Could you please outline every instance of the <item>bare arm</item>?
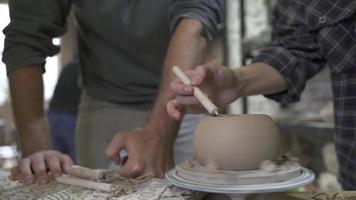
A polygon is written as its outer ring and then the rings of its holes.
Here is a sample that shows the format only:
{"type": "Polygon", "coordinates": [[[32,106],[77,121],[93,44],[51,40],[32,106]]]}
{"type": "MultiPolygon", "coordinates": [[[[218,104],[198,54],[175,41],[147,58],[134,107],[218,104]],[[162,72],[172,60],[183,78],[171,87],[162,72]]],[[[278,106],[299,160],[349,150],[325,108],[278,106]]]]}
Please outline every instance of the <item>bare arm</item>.
{"type": "Polygon", "coordinates": [[[12,178],[19,179],[27,183],[31,183],[36,180],[41,183],[48,182],[46,170],[50,170],[54,176],[59,175],[62,171],[61,167],[65,168],[71,161],[68,157],[58,152],[49,150],[48,129],[43,105],[44,100],[43,97],[42,68],[41,64],[44,63],[47,56],[53,56],[59,52],[58,46],[52,44],[52,39],[61,36],[65,31],[66,18],[71,7],[71,0],[54,1],[38,0],[35,5],[31,1],[13,0],[9,3],[11,23],[4,29],[5,39],[5,45],[3,55],[3,60],[6,65],[9,76],[13,107],[17,128],[19,132],[22,153],[22,157],[17,166],[12,169],[12,178]]]}
{"type": "Polygon", "coordinates": [[[202,26],[198,21],[187,19],[183,19],[178,26],[171,40],[167,54],[164,67],[160,91],[151,116],[147,124],[148,127],[151,127],[157,130],[165,130],[158,133],[172,141],[173,141],[178,128],[178,123],[168,118],[168,115],[165,108],[166,103],[170,100],[174,98],[174,93],[169,90],[169,83],[173,80],[172,67],[176,65],[184,69],[191,69],[202,61],[202,57],[206,46],[206,41],[202,34],[202,26]]]}
{"type": "Polygon", "coordinates": [[[9,74],[10,86],[14,114],[18,131],[19,131],[22,156],[25,157],[35,152],[42,150],[49,150],[48,128],[44,113],[44,107],[43,86],[42,75],[43,71],[41,66],[29,66],[31,67],[26,67],[16,70],[9,74]]]}
{"type": "Polygon", "coordinates": [[[43,86],[42,73],[42,67],[38,65],[25,67],[12,71],[9,76],[13,107],[17,128],[20,134],[20,141],[22,153],[22,157],[17,166],[12,169],[12,177],[17,180],[22,180],[25,184],[30,184],[36,181],[42,184],[46,184],[48,180],[47,173],[47,169],[49,169],[54,177],[59,176],[64,171],[68,172],[69,168],[72,163],[71,159],[67,156],[56,151],[49,150],[48,128],[44,110],[43,86]]]}
{"type": "Polygon", "coordinates": [[[260,94],[271,94],[283,91],[287,89],[288,85],[286,79],[274,68],[264,63],[255,63],[245,67],[232,69],[238,82],[237,92],[240,97],[244,96],[248,96],[260,94]]]}
{"type": "Polygon", "coordinates": [[[170,43],[165,62],[160,90],[151,115],[143,130],[137,131],[132,131],[125,133],[118,133],[114,138],[106,150],[106,155],[118,164],[124,165],[120,169],[120,174],[124,176],[133,177],[145,174],[152,175],[158,177],[163,177],[165,173],[173,164],[173,145],[180,123],[169,118],[166,109],[166,104],[170,99],[174,98],[174,94],[169,89],[169,84],[172,79],[172,74],[171,69],[175,64],[185,69],[191,68],[201,61],[202,54],[206,43],[202,33],[202,26],[198,21],[187,19],[182,19],[176,29],[170,43]],[[128,160],[124,163],[122,163],[118,153],[122,148],[126,149],[128,153],[128,160]]]}

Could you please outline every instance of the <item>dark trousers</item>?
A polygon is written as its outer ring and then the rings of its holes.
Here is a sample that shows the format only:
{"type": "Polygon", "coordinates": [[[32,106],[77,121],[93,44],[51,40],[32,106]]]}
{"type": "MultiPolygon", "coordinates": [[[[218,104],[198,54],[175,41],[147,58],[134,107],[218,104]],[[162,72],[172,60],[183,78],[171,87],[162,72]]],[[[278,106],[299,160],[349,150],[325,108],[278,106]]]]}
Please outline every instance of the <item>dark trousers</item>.
{"type": "Polygon", "coordinates": [[[51,111],[53,112],[48,112],[48,117],[50,133],[50,137],[52,148],[53,149],[68,155],[72,158],[73,162],[76,162],[76,154],[75,139],[76,117],[74,114],[63,112],[55,112],[51,111]]]}

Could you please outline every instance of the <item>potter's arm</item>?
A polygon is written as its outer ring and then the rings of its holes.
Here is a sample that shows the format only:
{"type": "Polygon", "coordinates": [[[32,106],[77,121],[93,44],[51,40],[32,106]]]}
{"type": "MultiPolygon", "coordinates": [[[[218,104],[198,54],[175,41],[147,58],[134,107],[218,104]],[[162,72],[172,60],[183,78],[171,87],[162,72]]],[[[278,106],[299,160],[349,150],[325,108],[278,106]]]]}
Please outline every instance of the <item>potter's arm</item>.
{"type": "MultiPolygon", "coordinates": [[[[285,91],[287,89],[288,85],[286,80],[281,73],[267,64],[263,63],[257,63],[247,66],[239,68],[230,69],[217,64],[209,63],[197,67],[194,71],[190,71],[189,75],[194,86],[200,87],[219,108],[220,109],[226,106],[240,97],[245,96],[261,94],[272,94],[285,91]]],[[[171,83],[171,90],[177,95],[175,99],[168,102],[167,109],[169,116],[177,120],[181,118],[184,110],[190,113],[204,112],[204,109],[193,95],[193,87],[190,85],[185,85],[177,79],[171,83]]]]}
{"type": "Polygon", "coordinates": [[[238,85],[236,89],[237,96],[241,97],[244,96],[248,96],[262,94],[266,95],[281,92],[287,89],[288,85],[286,80],[281,73],[274,68],[269,65],[265,63],[255,63],[244,67],[231,69],[235,76],[238,81],[238,85]]]}

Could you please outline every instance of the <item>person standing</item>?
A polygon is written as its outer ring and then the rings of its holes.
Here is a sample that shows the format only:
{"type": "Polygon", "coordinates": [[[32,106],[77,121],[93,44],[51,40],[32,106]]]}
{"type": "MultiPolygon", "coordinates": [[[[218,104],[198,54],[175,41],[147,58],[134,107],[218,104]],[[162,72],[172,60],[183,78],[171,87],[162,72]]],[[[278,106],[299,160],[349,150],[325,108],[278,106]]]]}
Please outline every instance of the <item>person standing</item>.
{"type": "Polygon", "coordinates": [[[66,18],[72,6],[78,25],[78,49],[83,81],[83,91],[79,111],[77,131],[78,164],[96,168],[106,167],[111,162],[103,157],[103,151],[112,160],[121,167],[119,173],[128,177],[147,175],[162,177],[167,169],[172,166],[174,149],[176,157],[187,151],[191,153],[191,145],[185,146],[185,143],[190,141],[192,130],[199,117],[193,116],[183,121],[183,131],[176,138],[180,123],[169,118],[164,106],[174,95],[169,90],[168,84],[171,79],[171,66],[178,65],[186,69],[200,63],[207,42],[212,40],[223,15],[223,0],[157,0],[153,1],[141,0],[104,1],[88,0],[38,0],[35,4],[31,1],[13,0],[9,2],[11,21],[4,31],[6,36],[3,60],[6,64],[8,73],[16,123],[21,136],[22,157],[18,166],[12,169],[13,178],[22,180],[26,183],[33,183],[36,178],[39,183],[48,182],[47,167],[54,177],[68,171],[72,162],[67,155],[48,149],[48,132],[43,109],[43,97],[42,73],[44,72],[45,58],[58,53],[59,48],[52,44],[52,39],[65,33],[66,18]],[[126,149],[128,159],[122,159],[119,152],[126,149]]]}

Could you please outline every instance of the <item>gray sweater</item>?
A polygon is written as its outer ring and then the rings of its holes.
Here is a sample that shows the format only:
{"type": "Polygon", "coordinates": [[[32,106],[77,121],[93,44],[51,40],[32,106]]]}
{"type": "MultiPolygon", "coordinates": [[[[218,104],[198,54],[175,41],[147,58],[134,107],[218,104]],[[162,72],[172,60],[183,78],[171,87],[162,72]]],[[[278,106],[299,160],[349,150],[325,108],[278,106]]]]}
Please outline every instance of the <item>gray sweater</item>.
{"type": "Polygon", "coordinates": [[[83,86],[88,95],[104,100],[145,109],[149,108],[157,94],[164,60],[171,34],[179,20],[183,17],[191,18],[200,21],[203,25],[207,39],[211,40],[217,29],[217,24],[222,21],[223,9],[223,0],[94,0],[11,0],[9,3],[11,22],[3,31],[6,36],[3,60],[7,67],[7,73],[19,68],[35,64],[44,64],[47,56],[52,56],[58,53],[60,48],[52,43],[52,39],[66,33],[66,18],[71,8],[73,8],[78,24],[78,40],[83,86]]]}

